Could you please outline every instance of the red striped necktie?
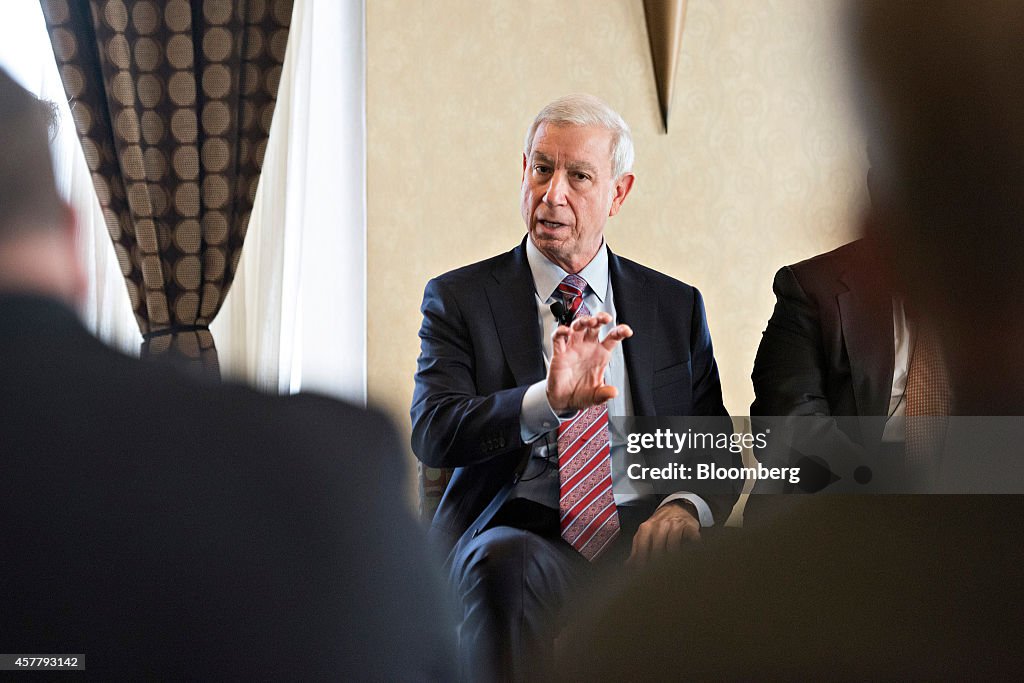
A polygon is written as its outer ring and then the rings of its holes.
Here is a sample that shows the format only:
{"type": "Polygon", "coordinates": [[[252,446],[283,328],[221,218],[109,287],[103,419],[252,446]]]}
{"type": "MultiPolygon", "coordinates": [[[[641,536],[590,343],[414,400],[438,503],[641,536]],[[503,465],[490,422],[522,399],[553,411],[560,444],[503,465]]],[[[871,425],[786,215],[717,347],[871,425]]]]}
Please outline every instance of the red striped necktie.
{"type": "MultiPolygon", "coordinates": [[[[609,546],[620,530],[620,526],[612,488],[610,439],[606,404],[601,404],[580,412],[571,420],[560,424],[558,434],[560,528],[562,537],[588,560],[592,561],[609,546]]],[[[587,286],[586,281],[578,275],[570,274],[557,287],[573,317],[591,314],[583,301],[583,294],[587,286]]]]}

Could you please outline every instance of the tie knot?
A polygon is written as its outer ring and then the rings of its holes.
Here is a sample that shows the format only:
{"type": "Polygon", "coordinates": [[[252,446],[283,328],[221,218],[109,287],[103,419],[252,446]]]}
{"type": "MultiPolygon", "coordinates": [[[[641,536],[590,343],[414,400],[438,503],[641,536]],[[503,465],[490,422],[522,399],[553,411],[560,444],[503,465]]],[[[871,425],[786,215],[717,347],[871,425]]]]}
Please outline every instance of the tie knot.
{"type": "Polygon", "coordinates": [[[583,294],[587,286],[586,280],[575,274],[571,274],[566,276],[557,288],[562,297],[567,309],[573,318],[580,314],[589,315],[589,311],[583,303],[583,294]]]}
{"type": "Polygon", "coordinates": [[[557,287],[562,293],[574,297],[582,296],[587,286],[587,282],[580,276],[576,274],[568,274],[557,287]]]}

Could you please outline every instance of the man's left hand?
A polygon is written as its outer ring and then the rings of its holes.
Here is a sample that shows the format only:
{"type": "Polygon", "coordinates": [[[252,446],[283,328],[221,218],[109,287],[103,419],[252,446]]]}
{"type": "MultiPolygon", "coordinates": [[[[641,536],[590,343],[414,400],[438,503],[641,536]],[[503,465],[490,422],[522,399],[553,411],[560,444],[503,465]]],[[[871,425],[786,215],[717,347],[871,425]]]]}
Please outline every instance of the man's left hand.
{"type": "Polygon", "coordinates": [[[695,512],[685,501],[673,501],[661,506],[645,523],[641,524],[633,540],[631,555],[627,561],[628,566],[639,568],[656,558],[681,548],[685,541],[700,541],[700,525],[695,512]]]}

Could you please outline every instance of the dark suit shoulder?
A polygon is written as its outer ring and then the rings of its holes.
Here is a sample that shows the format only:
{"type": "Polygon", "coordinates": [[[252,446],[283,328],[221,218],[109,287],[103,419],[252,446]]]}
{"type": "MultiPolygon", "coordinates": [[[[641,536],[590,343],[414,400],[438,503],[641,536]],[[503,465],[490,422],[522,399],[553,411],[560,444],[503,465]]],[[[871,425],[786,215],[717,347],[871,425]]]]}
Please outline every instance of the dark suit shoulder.
{"type": "Polygon", "coordinates": [[[326,456],[322,460],[328,468],[345,467],[349,479],[356,473],[370,477],[384,488],[401,487],[406,478],[405,466],[398,456],[401,452],[396,429],[392,420],[381,411],[372,407],[363,408],[346,402],[311,393],[304,393],[291,396],[272,397],[282,408],[283,419],[287,420],[295,434],[294,439],[303,439],[316,454],[326,456]]]}
{"type": "Polygon", "coordinates": [[[445,285],[457,285],[471,281],[475,281],[507,266],[516,260],[516,251],[523,248],[521,246],[507,252],[464,266],[446,272],[433,278],[430,282],[436,282],[445,285]]]}
{"type": "MultiPolygon", "coordinates": [[[[261,398],[266,398],[296,418],[298,422],[317,421],[336,432],[340,427],[359,421],[363,430],[378,432],[391,427],[391,422],[381,411],[373,407],[363,408],[341,400],[315,393],[305,392],[288,396],[267,396],[256,394],[261,398]]],[[[250,390],[242,388],[246,392],[255,393],[250,390]]]]}
{"type": "Polygon", "coordinates": [[[397,432],[391,420],[377,409],[360,407],[340,400],[309,392],[282,396],[262,393],[241,385],[227,383],[219,386],[209,387],[204,402],[211,426],[219,421],[222,430],[232,438],[250,444],[253,449],[248,458],[258,453],[274,461],[283,454],[300,452],[311,471],[330,472],[345,471],[347,480],[370,477],[374,480],[391,478],[392,485],[405,479],[403,466],[400,462],[397,432]]]}
{"type": "Polygon", "coordinates": [[[202,462],[216,452],[227,467],[245,467],[247,463],[274,464],[284,456],[294,465],[304,462],[305,470],[292,472],[301,478],[345,467],[362,472],[366,453],[374,453],[374,463],[401,477],[396,430],[381,413],[320,395],[306,393],[290,396],[270,395],[230,381],[222,383],[205,381],[171,363],[145,362],[118,353],[83,333],[77,345],[56,355],[62,360],[50,363],[49,372],[18,377],[30,402],[40,412],[66,413],[75,404],[80,423],[73,432],[80,444],[99,444],[116,437],[125,452],[179,452],[179,462],[202,462]],[[133,423],[145,425],[145,429],[131,430],[118,436],[120,416],[131,416],[133,423]],[[59,382],[66,390],[56,393],[50,388],[59,382]],[[192,446],[201,434],[202,448],[192,446]]]}
{"type": "Polygon", "coordinates": [[[250,430],[276,431],[284,423],[292,423],[307,429],[314,425],[336,432],[339,424],[353,423],[358,420],[384,420],[383,416],[337,399],[309,392],[292,395],[279,395],[262,392],[235,381],[211,382],[200,379],[172,363],[158,362],[142,362],[104,347],[101,352],[111,367],[97,364],[93,370],[96,374],[117,369],[115,383],[120,384],[119,391],[126,393],[141,391],[156,393],[153,387],[160,387],[161,403],[182,403],[180,410],[206,413],[212,418],[226,419],[220,425],[227,430],[236,429],[240,423],[250,430]],[[176,400],[186,396],[199,396],[201,400],[188,402],[176,400]]]}
{"type": "Polygon", "coordinates": [[[689,296],[697,291],[694,286],[654,269],[617,255],[612,255],[612,268],[619,267],[623,273],[629,273],[636,279],[642,279],[659,290],[664,290],[668,293],[682,294],[689,296]]]}
{"type": "Polygon", "coordinates": [[[863,240],[857,240],[824,253],[788,266],[802,286],[806,288],[825,281],[835,281],[844,273],[855,266],[865,258],[865,246],[863,240]]]}

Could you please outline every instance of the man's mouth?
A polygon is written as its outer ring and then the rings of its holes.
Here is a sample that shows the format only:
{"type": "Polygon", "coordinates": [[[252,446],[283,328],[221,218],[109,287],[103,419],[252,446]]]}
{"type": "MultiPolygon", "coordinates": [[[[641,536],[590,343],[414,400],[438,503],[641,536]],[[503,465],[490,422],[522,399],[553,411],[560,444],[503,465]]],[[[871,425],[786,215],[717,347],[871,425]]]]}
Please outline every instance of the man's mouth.
{"type": "Polygon", "coordinates": [[[560,222],[544,220],[537,221],[542,225],[550,229],[557,229],[562,227],[566,227],[566,224],[560,222]]]}

